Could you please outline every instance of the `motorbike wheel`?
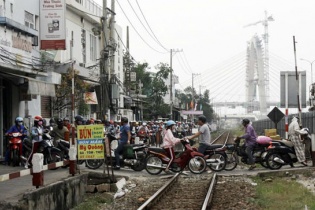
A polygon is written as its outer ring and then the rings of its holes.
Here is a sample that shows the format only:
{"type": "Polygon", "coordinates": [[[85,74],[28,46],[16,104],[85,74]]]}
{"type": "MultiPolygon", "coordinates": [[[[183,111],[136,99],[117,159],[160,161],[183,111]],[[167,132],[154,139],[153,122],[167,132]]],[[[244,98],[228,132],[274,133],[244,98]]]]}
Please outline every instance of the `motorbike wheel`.
{"type": "MultiPolygon", "coordinates": [[[[47,164],[55,163],[61,161],[61,153],[56,151],[52,152],[51,153],[51,159],[48,154],[48,156],[46,160],[47,164]]],[[[49,170],[55,170],[59,168],[60,167],[57,167],[55,168],[49,170]]]]}
{"type": "Polygon", "coordinates": [[[99,168],[103,165],[104,161],[103,159],[88,159],[90,160],[86,160],[86,167],[88,167],[90,169],[94,169],[94,170],[99,168]]]}
{"type": "Polygon", "coordinates": [[[201,156],[195,156],[189,160],[188,167],[191,172],[195,174],[200,174],[204,172],[207,166],[206,160],[201,156]]]}
{"type": "Polygon", "coordinates": [[[272,153],[267,154],[265,159],[266,163],[266,165],[267,165],[269,169],[274,170],[280,169],[282,166],[283,165],[274,161],[274,158],[278,157],[279,158],[283,158],[280,155],[274,152],[270,152],[272,153]]]}
{"type": "Polygon", "coordinates": [[[267,164],[267,161],[265,159],[260,161],[261,166],[263,166],[265,168],[269,168],[267,164]]]}
{"type": "Polygon", "coordinates": [[[238,156],[234,153],[227,153],[226,156],[227,154],[227,159],[225,169],[227,171],[231,171],[233,170],[237,167],[238,163],[238,156]]]}
{"type": "Polygon", "coordinates": [[[11,153],[12,153],[11,156],[11,160],[13,167],[20,165],[19,164],[19,152],[16,148],[15,150],[12,150],[11,153]]]}
{"type": "Polygon", "coordinates": [[[149,165],[153,165],[158,167],[162,167],[162,160],[159,158],[155,156],[149,156],[146,161],[146,165],[145,168],[148,173],[152,175],[156,175],[161,173],[162,172],[162,168],[156,168],[152,166],[147,166],[149,165]]]}
{"type": "Polygon", "coordinates": [[[145,157],[144,157],[140,159],[139,159],[138,163],[134,165],[131,166],[131,170],[132,169],[135,171],[143,171],[141,170],[145,169],[146,165],[145,161],[145,157]]]}
{"type": "Polygon", "coordinates": [[[213,154],[206,160],[212,160],[209,163],[207,162],[208,165],[211,170],[216,171],[216,172],[221,171],[225,169],[227,163],[226,158],[223,154],[217,153],[213,154]]]}

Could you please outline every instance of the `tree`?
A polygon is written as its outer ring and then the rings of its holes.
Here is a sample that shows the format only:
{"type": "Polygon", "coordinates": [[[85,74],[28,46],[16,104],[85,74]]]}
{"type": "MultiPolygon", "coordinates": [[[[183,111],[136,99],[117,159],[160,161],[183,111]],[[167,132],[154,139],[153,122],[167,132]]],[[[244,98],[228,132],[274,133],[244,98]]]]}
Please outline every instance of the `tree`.
{"type": "MultiPolygon", "coordinates": [[[[59,113],[66,109],[70,109],[72,104],[71,98],[72,90],[72,86],[73,70],[74,72],[74,84],[75,82],[74,94],[75,108],[77,108],[81,105],[80,111],[81,109],[82,111],[82,105],[83,93],[88,91],[89,87],[89,85],[79,77],[78,73],[79,72],[74,69],[69,68],[67,72],[68,73],[62,74],[61,80],[61,84],[60,85],[56,85],[56,95],[53,100],[53,111],[59,113]]],[[[78,113],[81,114],[85,114],[83,113],[78,113]]]]}
{"type": "Polygon", "coordinates": [[[206,117],[208,122],[211,122],[214,118],[214,111],[211,105],[210,104],[210,99],[209,97],[210,93],[208,89],[206,89],[201,97],[200,96],[199,103],[202,108],[203,112],[203,113],[206,117]]]}

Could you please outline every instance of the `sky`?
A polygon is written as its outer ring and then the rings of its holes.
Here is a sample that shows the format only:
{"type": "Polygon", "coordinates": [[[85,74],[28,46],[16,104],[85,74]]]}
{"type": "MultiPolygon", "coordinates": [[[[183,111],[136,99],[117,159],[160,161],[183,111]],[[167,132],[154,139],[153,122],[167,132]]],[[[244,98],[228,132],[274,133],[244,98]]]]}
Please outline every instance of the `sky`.
{"type": "MultiPolygon", "coordinates": [[[[116,22],[123,30],[123,39],[126,43],[126,26],[130,27],[130,53],[137,62],[148,62],[152,71],[159,62],[170,63],[170,53],[163,49],[184,50],[173,54],[173,65],[174,73],[179,76],[180,84],[175,87],[182,89],[192,84],[192,74],[198,74],[194,79],[194,86],[198,92],[210,89],[210,97],[217,101],[245,101],[245,94],[246,49],[248,41],[256,34],[261,37],[265,30],[261,23],[254,26],[243,28],[246,25],[260,21],[265,18],[265,11],[275,19],[269,24],[270,80],[270,101],[280,101],[279,80],[280,71],[294,70],[293,36],[295,35],[298,69],[307,71],[307,87],[310,83],[310,64],[299,59],[303,58],[311,61],[315,60],[315,0],[185,0],[115,0],[116,22]],[[162,47],[148,34],[137,18],[130,5],[130,3],[143,23],[147,26],[137,4],[138,3],[147,21],[162,47]],[[151,47],[145,44],[143,38],[151,47]],[[136,31],[141,35],[141,39],[136,31]]],[[[101,5],[103,0],[94,0],[101,5]]],[[[110,0],[107,5],[110,6],[110,0]]]]}

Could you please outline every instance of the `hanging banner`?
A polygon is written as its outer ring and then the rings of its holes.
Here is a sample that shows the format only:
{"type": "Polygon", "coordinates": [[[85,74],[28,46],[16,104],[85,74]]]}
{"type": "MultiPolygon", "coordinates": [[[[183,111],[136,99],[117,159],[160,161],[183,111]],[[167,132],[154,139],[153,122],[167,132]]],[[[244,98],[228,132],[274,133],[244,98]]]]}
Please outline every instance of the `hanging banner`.
{"type": "Polygon", "coordinates": [[[97,95],[96,97],[96,92],[85,92],[84,95],[84,100],[86,104],[98,104],[97,95]]]}
{"type": "Polygon", "coordinates": [[[66,7],[65,0],[40,0],[40,50],[66,50],[66,38],[65,15],[66,7]]]}
{"type": "Polygon", "coordinates": [[[104,126],[102,125],[81,125],[77,127],[77,140],[78,158],[79,160],[92,159],[104,159],[104,145],[103,141],[104,137],[104,126]]]}

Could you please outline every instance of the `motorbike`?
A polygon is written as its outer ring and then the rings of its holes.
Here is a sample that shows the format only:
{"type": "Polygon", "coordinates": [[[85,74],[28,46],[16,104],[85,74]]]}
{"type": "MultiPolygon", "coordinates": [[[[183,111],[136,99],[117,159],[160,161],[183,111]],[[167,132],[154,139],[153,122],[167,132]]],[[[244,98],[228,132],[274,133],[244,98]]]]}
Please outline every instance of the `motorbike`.
{"type": "MultiPolygon", "coordinates": [[[[40,143],[38,150],[38,152],[43,153],[44,157],[44,164],[48,164],[58,162],[62,160],[61,150],[55,147],[53,143],[52,137],[50,136],[48,132],[47,133],[43,133],[43,137],[42,141],[38,142],[40,143]]],[[[56,169],[58,168],[53,168],[56,169]]]]}
{"type": "MultiPolygon", "coordinates": [[[[126,144],[123,149],[123,155],[120,156],[120,166],[125,167],[123,166],[128,166],[135,171],[141,171],[145,168],[145,164],[147,155],[146,151],[148,147],[147,145],[143,144],[126,144]]],[[[115,136],[111,135],[112,134],[107,134],[107,137],[105,141],[106,143],[106,150],[108,151],[106,157],[106,164],[110,165],[112,163],[113,166],[116,165],[115,155],[114,151],[118,146],[118,141],[115,136]],[[109,148],[109,143],[111,146],[110,151],[109,148]]]]}
{"type": "MultiPolygon", "coordinates": [[[[270,168],[267,166],[266,159],[265,159],[267,152],[268,154],[267,149],[269,146],[269,144],[256,144],[253,150],[253,155],[255,162],[260,164],[265,168],[270,168]]],[[[247,154],[245,150],[245,145],[240,145],[240,139],[238,138],[236,138],[234,142],[235,142],[234,147],[230,147],[231,151],[232,149],[232,154],[236,152],[236,153],[240,158],[241,156],[241,162],[245,164],[248,164],[248,158],[247,154]]],[[[235,165],[234,169],[236,167],[235,165]]]]}
{"type": "Polygon", "coordinates": [[[217,172],[225,169],[227,161],[227,156],[225,152],[227,148],[225,145],[221,144],[213,144],[209,146],[206,149],[205,153],[204,153],[207,164],[211,170],[216,171],[218,171],[217,172]]]}
{"type": "MultiPolygon", "coordinates": [[[[183,151],[176,155],[174,160],[169,169],[174,172],[179,172],[185,169],[187,165],[190,171],[195,174],[200,174],[204,172],[207,166],[206,160],[204,159],[204,155],[198,152],[196,148],[192,148],[188,139],[184,139],[180,141],[184,147],[184,151],[183,151]]],[[[168,162],[169,164],[170,159],[167,154],[163,148],[152,147],[148,147],[148,157],[146,163],[146,171],[152,175],[156,175],[161,173],[163,169],[166,169],[168,162]]]]}
{"type": "Polygon", "coordinates": [[[293,163],[299,162],[298,161],[293,144],[291,141],[282,140],[280,141],[273,141],[271,142],[269,147],[268,148],[268,154],[265,155],[265,159],[266,161],[267,167],[273,170],[275,170],[279,169],[284,165],[289,165],[294,168],[293,163]]]}
{"type": "Polygon", "coordinates": [[[13,166],[18,166],[20,163],[20,158],[22,155],[22,142],[21,138],[23,135],[19,132],[8,133],[9,138],[9,142],[10,158],[10,164],[11,162],[13,166]]]}

